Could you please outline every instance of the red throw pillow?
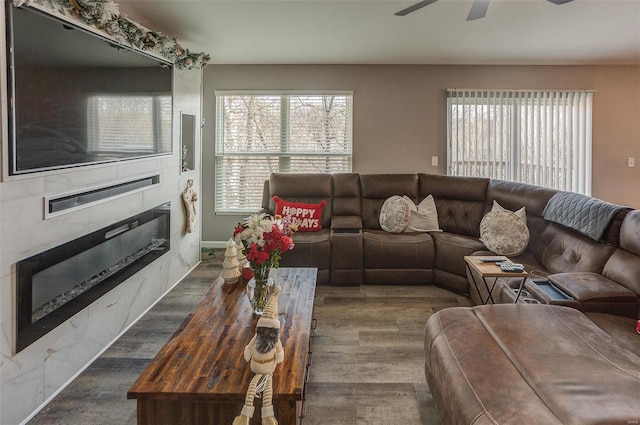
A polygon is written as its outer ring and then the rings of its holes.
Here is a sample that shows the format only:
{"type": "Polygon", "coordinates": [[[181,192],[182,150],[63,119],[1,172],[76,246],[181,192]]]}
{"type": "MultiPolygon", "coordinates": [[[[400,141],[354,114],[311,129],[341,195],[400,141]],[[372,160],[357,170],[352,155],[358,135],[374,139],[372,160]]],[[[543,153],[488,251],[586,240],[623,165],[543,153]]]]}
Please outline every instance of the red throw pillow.
{"type": "Polygon", "coordinates": [[[286,201],[277,196],[273,196],[273,200],[275,203],[275,214],[283,216],[292,216],[292,222],[298,226],[298,231],[318,231],[322,229],[322,211],[327,202],[324,200],[317,204],[313,204],[293,202],[286,201]]]}

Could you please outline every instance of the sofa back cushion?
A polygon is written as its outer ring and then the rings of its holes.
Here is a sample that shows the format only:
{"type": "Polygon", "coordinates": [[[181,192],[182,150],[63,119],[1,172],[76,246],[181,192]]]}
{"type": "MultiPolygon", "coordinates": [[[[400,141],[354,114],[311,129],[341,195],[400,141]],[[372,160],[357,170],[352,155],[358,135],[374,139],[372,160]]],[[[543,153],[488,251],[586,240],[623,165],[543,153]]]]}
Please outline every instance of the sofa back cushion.
{"type": "Polygon", "coordinates": [[[361,216],[360,176],[356,173],[337,173],[332,176],[333,182],[333,216],[361,216]]]}
{"type": "Polygon", "coordinates": [[[548,222],[535,242],[530,242],[528,249],[533,253],[539,263],[550,273],[575,272],[583,272],[602,273],[605,264],[615,250],[615,246],[600,243],[576,231],[552,222],[548,222]]]}
{"type": "Polygon", "coordinates": [[[386,199],[394,195],[405,195],[412,199],[415,203],[418,198],[418,176],[415,174],[361,174],[360,179],[362,202],[362,218],[363,228],[380,230],[379,216],[381,208],[386,199]]]}
{"type": "Polygon", "coordinates": [[[319,173],[273,173],[270,177],[268,186],[270,191],[269,210],[273,213],[275,210],[275,203],[272,196],[277,196],[285,201],[302,203],[315,204],[325,200],[326,204],[322,211],[322,228],[329,228],[331,223],[332,201],[332,178],[331,174],[319,173]]]}
{"type": "Polygon", "coordinates": [[[542,213],[550,198],[559,191],[529,184],[509,181],[497,180],[491,180],[488,187],[486,211],[491,210],[494,200],[498,202],[504,208],[514,211],[524,207],[526,211],[527,217],[532,216],[542,217],[542,213]]]}
{"type": "Polygon", "coordinates": [[[640,295],[640,211],[634,210],[625,215],[620,231],[620,246],[606,263],[603,272],[604,276],[619,283],[627,288],[640,295]]]}
{"type": "Polygon", "coordinates": [[[419,181],[419,197],[421,201],[429,195],[433,195],[436,205],[440,228],[444,231],[467,236],[479,237],[480,222],[484,214],[489,179],[485,178],[452,176],[427,174],[422,173],[418,175],[419,181]]]}

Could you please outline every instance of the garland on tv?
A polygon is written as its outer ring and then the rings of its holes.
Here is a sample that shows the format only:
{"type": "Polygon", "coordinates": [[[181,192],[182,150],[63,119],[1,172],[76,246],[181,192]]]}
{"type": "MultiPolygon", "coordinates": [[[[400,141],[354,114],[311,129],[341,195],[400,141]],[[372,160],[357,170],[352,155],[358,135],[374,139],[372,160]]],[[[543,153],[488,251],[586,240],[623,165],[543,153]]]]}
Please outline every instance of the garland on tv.
{"type": "Polygon", "coordinates": [[[14,5],[18,7],[25,5],[39,5],[54,13],[60,14],[66,17],[71,17],[106,33],[117,41],[127,44],[140,50],[155,52],[172,61],[179,69],[202,68],[209,62],[210,56],[202,52],[195,53],[181,47],[176,38],[170,38],[158,32],[149,30],[121,15],[117,4],[110,0],[13,0],[14,5]]]}

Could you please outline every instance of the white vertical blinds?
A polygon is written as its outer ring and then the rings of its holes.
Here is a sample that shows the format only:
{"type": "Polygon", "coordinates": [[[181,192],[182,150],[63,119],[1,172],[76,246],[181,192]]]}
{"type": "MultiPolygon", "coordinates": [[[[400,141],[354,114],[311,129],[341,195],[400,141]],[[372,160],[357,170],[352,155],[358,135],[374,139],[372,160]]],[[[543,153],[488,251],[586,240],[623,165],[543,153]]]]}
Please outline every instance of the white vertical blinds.
{"type": "Polygon", "coordinates": [[[244,213],[257,211],[261,205],[263,182],[274,172],[300,172],[331,173],[351,171],[352,144],[352,92],[285,93],[216,92],[216,123],[215,184],[216,213],[244,213]]]}
{"type": "Polygon", "coordinates": [[[466,90],[449,89],[447,98],[448,120],[448,173],[454,175],[487,177],[522,182],[590,195],[591,189],[592,109],[593,91],[466,90]]]}

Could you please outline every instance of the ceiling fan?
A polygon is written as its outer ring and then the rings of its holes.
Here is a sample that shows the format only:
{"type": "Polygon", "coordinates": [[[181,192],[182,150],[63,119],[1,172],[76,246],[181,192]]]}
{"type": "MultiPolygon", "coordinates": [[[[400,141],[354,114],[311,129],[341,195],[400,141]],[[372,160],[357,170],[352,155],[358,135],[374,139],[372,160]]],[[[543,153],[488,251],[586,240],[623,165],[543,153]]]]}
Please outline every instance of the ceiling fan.
{"type": "MultiPolygon", "coordinates": [[[[474,0],[470,11],[467,17],[467,21],[483,18],[486,14],[490,1],[491,0],[474,0]]],[[[410,6],[395,13],[396,16],[404,16],[438,1],[439,0],[422,0],[410,6]]],[[[546,0],[557,5],[564,4],[574,0],[546,0]]]]}

